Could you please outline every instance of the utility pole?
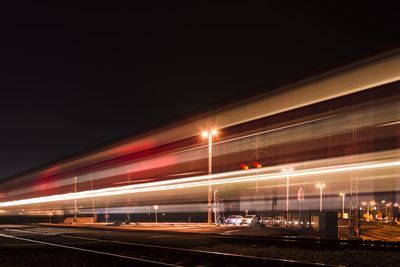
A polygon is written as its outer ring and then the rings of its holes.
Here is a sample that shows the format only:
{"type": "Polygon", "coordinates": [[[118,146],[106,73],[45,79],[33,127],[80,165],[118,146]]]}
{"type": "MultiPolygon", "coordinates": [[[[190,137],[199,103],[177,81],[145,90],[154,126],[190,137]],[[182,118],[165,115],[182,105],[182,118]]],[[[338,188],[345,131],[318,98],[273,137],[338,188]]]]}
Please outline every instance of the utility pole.
{"type": "MultiPolygon", "coordinates": [[[[92,197],[92,205],[93,219],[94,224],[96,221],[96,216],[95,209],[94,200],[92,197]]],[[[92,173],[90,170],[90,178],[91,190],[93,190],[93,184],[92,173]]]]}
{"type": "MultiPolygon", "coordinates": [[[[77,202],[75,197],[74,202],[74,223],[77,223],[77,202]]],[[[76,194],[77,190],[77,181],[78,177],[76,175],[74,178],[74,191],[76,194]]]]}
{"type": "MultiPolygon", "coordinates": [[[[360,213],[359,209],[358,184],[358,174],[351,170],[351,174],[350,180],[351,184],[350,193],[350,204],[351,202],[350,211],[351,215],[350,224],[350,236],[359,238],[360,232],[360,213]]],[[[351,163],[357,162],[358,135],[357,130],[354,126],[354,119],[352,119],[353,126],[352,135],[352,144],[350,149],[348,149],[347,153],[350,154],[350,159],[351,163]]]]}

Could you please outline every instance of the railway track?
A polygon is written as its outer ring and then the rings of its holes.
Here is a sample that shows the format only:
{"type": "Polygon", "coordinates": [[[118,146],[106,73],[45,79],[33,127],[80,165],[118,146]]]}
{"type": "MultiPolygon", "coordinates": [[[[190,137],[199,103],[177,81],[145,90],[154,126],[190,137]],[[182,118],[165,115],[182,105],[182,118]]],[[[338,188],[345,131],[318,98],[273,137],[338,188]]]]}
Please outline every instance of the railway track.
{"type": "MultiPolygon", "coordinates": [[[[236,243],[252,245],[258,245],[267,246],[269,245],[285,247],[293,247],[295,246],[303,248],[316,249],[350,249],[373,250],[377,250],[400,251],[400,242],[395,242],[372,240],[343,239],[331,238],[300,237],[294,236],[252,236],[229,234],[230,235],[207,233],[197,233],[193,232],[192,235],[205,236],[217,239],[225,243],[236,243]]],[[[167,233],[175,235],[185,235],[189,233],[183,232],[152,230],[140,230],[141,232],[156,233],[167,233]]],[[[132,232],[132,230],[126,229],[113,229],[113,231],[126,232],[132,232]]],[[[97,228],[93,229],[109,231],[111,229],[97,228]]],[[[54,225],[49,227],[58,227],[62,228],[66,226],[63,226],[54,225]]],[[[78,227],[73,228],[88,229],[85,227],[78,227]]]]}
{"type": "Polygon", "coordinates": [[[29,243],[41,245],[48,247],[55,247],[59,249],[78,251],[82,253],[97,254],[111,259],[115,258],[122,260],[128,265],[147,266],[269,266],[314,266],[323,264],[289,260],[248,256],[233,254],[198,250],[148,244],[120,241],[101,238],[97,238],[74,234],[55,234],[39,232],[34,230],[3,228],[0,233],[0,237],[20,241],[25,243],[29,243]]]}
{"type": "Polygon", "coordinates": [[[285,247],[297,247],[313,249],[348,249],[371,250],[377,250],[400,251],[400,242],[391,242],[385,241],[348,239],[326,238],[307,238],[291,236],[267,236],[257,237],[253,236],[249,237],[236,235],[238,236],[230,235],[232,236],[226,237],[224,238],[229,240],[229,242],[234,243],[261,244],[265,246],[271,245],[285,247]]]}

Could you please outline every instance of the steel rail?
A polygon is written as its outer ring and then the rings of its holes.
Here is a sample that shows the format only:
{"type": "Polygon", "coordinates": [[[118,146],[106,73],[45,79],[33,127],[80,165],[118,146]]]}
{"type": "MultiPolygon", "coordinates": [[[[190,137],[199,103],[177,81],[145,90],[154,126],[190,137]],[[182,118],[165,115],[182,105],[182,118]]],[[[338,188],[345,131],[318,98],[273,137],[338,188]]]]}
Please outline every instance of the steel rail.
{"type": "MultiPolygon", "coordinates": [[[[97,243],[111,243],[141,248],[143,253],[143,248],[150,250],[153,254],[156,251],[162,252],[162,255],[176,255],[181,258],[184,257],[189,257],[195,261],[206,259],[213,262],[220,263],[222,262],[241,265],[242,264],[250,264],[253,266],[263,266],[266,264],[272,264],[275,266],[334,266],[321,263],[315,263],[285,259],[250,256],[228,253],[190,249],[138,243],[120,241],[88,237],[79,235],[59,234],[51,234],[27,230],[13,229],[5,228],[1,230],[31,234],[37,234],[45,237],[54,236],[70,239],[77,239],[90,241],[94,241],[97,243]]],[[[0,233],[0,237],[5,237],[19,240],[64,248],[78,250],[85,252],[95,253],[110,256],[142,261],[147,263],[151,263],[168,266],[182,266],[178,264],[173,264],[139,258],[118,254],[83,248],[69,245],[65,245],[23,237],[19,237],[0,233]]]]}

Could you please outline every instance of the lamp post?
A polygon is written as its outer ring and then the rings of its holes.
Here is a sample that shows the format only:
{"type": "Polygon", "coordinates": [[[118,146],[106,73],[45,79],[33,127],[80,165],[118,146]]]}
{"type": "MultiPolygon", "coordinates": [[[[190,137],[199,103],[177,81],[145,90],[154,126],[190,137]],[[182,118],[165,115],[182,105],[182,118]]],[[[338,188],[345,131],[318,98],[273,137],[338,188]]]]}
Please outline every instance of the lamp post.
{"type": "MultiPolygon", "coordinates": [[[[74,223],[78,222],[77,221],[77,203],[75,198],[74,200],[74,223]]],[[[78,177],[76,175],[74,178],[74,191],[76,194],[77,190],[77,181],[78,177]]]]}
{"type": "Polygon", "coordinates": [[[373,201],[370,202],[370,203],[373,208],[376,203],[373,201]]]}
{"type": "MultiPolygon", "coordinates": [[[[205,131],[201,134],[203,138],[208,138],[208,175],[212,174],[212,137],[217,135],[218,131],[214,129],[214,130],[209,131],[205,131]]],[[[211,176],[210,176],[208,180],[209,181],[208,188],[208,224],[212,224],[212,191],[211,180],[211,176]]]]}
{"type": "Polygon", "coordinates": [[[396,208],[400,207],[399,206],[399,205],[398,203],[394,203],[392,207],[392,223],[395,223],[396,217],[396,208]]]}
{"type": "Polygon", "coordinates": [[[367,221],[370,221],[370,211],[369,213],[370,209],[370,205],[373,206],[375,205],[375,202],[373,201],[368,202],[368,204],[364,201],[363,200],[362,205],[366,206],[364,205],[367,205],[367,221]]]}
{"type": "MultiPolygon", "coordinates": [[[[369,203],[367,206],[367,221],[369,221],[369,203]]],[[[365,206],[366,204],[365,200],[364,202],[363,200],[362,205],[365,206]]]]}
{"type": "Polygon", "coordinates": [[[385,206],[385,217],[389,217],[388,216],[387,208],[391,205],[391,203],[387,203],[385,206]]]}
{"type": "MultiPolygon", "coordinates": [[[[378,201],[378,217],[380,213],[380,206],[378,201]]],[[[381,204],[383,204],[384,205],[386,201],[385,200],[381,200],[381,204]]],[[[382,215],[381,218],[382,220],[383,218],[383,214],[380,215],[382,215]]]]}
{"type": "Polygon", "coordinates": [[[317,188],[321,189],[320,190],[320,212],[322,212],[322,189],[327,185],[323,184],[317,184],[317,188]]]}
{"type": "Polygon", "coordinates": [[[342,196],[342,218],[344,218],[344,205],[345,197],[346,193],[342,192],[338,195],[342,196]]]}
{"type": "Polygon", "coordinates": [[[289,186],[290,172],[294,171],[293,170],[293,168],[289,168],[287,169],[283,169],[282,172],[286,174],[286,223],[288,226],[289,220],[289,186]]]}

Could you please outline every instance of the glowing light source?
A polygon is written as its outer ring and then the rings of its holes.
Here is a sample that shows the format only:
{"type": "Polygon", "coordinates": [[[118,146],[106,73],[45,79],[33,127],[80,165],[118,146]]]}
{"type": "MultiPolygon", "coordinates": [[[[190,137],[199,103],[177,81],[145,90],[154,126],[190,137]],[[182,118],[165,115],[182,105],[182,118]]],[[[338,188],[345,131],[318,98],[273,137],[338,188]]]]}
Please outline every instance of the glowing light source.
{"type": "Polygon", "coordinates": [[[216,136],[218,133],[219,132],[215,129],[213,129],[209,131],[203,131],[202,133],[202,137],[205,138],[209,137],[210,136],[216,136]]]}
{"type": "Polygon", "coordinates": [[[253,166],[255,166],[256,168],[260,168],[263,166],[261,164],[256,161],[254,163],[253,161],[253,166]]]}
{"type": "Polygon", "coordinates": [[[249,169],[249,166],[243,163],[240,165],[242,169],[247,170],[249,169]]]}

